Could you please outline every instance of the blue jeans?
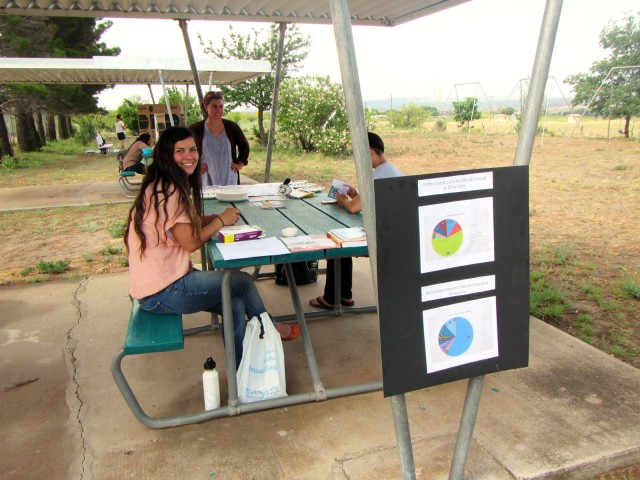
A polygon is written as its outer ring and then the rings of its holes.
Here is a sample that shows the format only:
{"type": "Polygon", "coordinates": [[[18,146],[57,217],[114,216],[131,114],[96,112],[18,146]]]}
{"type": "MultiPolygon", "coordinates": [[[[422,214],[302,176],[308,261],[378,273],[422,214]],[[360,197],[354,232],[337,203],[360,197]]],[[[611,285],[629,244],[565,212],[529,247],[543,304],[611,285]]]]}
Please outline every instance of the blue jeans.
{"type": "MultiPolygon", "coordinates": [[[[149,312],[157,314],[189,314],[204,311],[222,314],[222,282],[224,271],[203,271],[193,270],[161,291],[139,300],[140,307],[149,312]]],[[[247,319],[267,311],[251,277],[247,272],[236,272],[232,275],[231,289],[236,367],[239,366],[242,355],[242,344],[245,332],[247,319]]]]}

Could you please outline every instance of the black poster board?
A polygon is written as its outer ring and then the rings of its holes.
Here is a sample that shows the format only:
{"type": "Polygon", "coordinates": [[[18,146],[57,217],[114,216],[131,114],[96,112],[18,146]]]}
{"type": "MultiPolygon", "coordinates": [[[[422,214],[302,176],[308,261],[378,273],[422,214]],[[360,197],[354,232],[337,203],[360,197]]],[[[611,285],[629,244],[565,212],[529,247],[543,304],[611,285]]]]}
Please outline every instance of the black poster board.
{"type": "Polygon", "coordinates": [[[378,292],[384,395],[389,396],[479,375],[527,366],[529,346],[529,182],[527,165],[382,179],[374,181],[376,205],[378,292]]]}

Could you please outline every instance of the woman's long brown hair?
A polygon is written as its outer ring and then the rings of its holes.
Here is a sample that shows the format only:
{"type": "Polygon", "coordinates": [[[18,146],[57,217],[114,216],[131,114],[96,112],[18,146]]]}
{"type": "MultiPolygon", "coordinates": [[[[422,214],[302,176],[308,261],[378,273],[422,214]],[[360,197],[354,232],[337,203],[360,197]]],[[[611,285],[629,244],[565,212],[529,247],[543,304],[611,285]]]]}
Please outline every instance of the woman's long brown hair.
{"type": "Polygon", "coordinates": [[[156,229],[157,240],[160,241],[160,232],[166,231],[166,224],[169,219],[169,212],[167,212],[167,200],[172,195],[178,195],[181,209],[173,214],[177,216],[185,211],[193,226],[193,232],[194,238],[199,238],[201,227],[201,221],[200,216],[203,212],[202,186],[199,161],[194,173],[188,176],[178,165],[174,159],[174,149],[177,142],[193,137],[193,133],[189,129],[182,127],[170,127],[162,133],[154,149],[153,156],[153,162],[148,166],[138,194],[130,210],[124,235],[124,242],[129,254],[128,234],[132,226],[139,238],[141,245],[139,254],[141,258],[147,246],[147,240],[142,228],[143,220],[149,214],[148,210],[153,208],[158,219],[161,207],[164,214],[164,226],[155,225],[156,229]],[[146,205],[146,192],[150,188],[150,205],[146,205]]]}

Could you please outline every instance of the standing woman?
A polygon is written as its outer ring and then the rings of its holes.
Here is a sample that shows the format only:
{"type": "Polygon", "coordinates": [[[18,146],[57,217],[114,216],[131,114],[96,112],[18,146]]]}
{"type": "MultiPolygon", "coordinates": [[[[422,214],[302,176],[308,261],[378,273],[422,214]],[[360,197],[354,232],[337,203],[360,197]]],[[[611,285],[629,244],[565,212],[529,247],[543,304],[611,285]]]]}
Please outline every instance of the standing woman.
{"type": "Polygon", "coordinates": [[[126,139],[125,132],[126,126],[122,119],[122,115],[118,114],[116,119],[115,126],[115,130],[117,137],[120,141],[120,150],[125,150],[125,137],[126,139]]]}
{"type": "MultiPolygon", "coordinates": [[[[189,256],[225,225],[234,225],[240,217],[240,210],[231,207],[216,215],[202,215],[203,206],[198,150],[191,131],[182,127],[171,127],[163,132],[154,148],[153,161],[147,169],[140,191],[131,208],[124,238],[128,253],[130,275],[129,292],[144,310],[158,314],[186,314],[202,311],[222,313],[222,271],[201,271],[193,269],[189,256]]],[[[267,311],[250,275],[245,272],[237,272],[232,276],[231,287],[236,363],[240,363],[247,316],[251,318],[267,311]]],[[[286,337],[293,337],[292,327],[282,324],[277,329],[286,337]]]]}
{"type": "Polygon", "coordinates": [[[247,164],[250,150],[249,143],[238,124],[230,120],[224,119],[224,100],[221,92],[208,92],[203,99],[203,107],[207,113],[206,120],[194,123],[189,127],[195,135],[202,161],[201,169],[203,186],[234,185],[240,184],[240,170],[247,164]]]}

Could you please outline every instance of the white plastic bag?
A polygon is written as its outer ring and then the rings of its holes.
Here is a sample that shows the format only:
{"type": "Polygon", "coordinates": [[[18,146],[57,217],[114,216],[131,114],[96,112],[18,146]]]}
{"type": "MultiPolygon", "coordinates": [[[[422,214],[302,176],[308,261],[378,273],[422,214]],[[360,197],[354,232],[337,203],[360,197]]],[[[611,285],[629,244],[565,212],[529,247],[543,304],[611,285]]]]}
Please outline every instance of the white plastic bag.
{"type": "Polygon", "coordinates": [[[243,354],[238,370],[238,395],[240,403],[246,403],[286,396],[286,382],[284,356],[281,338],[269,315],[265,312],[258,317],[254,317],[248,322],[243,342],[243,354]]]}

